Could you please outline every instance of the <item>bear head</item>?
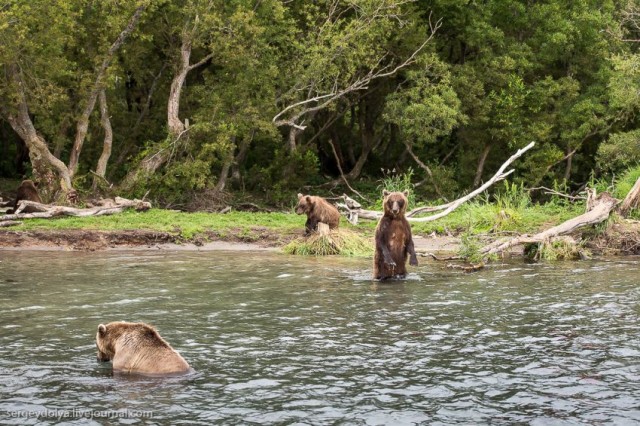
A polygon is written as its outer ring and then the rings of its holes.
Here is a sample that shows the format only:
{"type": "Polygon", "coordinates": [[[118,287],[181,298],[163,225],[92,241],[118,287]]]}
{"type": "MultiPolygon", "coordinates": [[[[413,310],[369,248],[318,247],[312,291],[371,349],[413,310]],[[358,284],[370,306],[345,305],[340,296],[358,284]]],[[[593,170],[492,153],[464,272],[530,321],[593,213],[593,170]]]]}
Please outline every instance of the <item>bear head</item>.
{"type": "Polygon", "coordinates": [[[298,203],[295,210],[299,215],[311,212],[313,209],[314,203],[311,197],[312,196],[300,194],[299,192],[298,197],[298,203]]]}
{"type": "Polygon", "coordinates": [[[145,346],[163,346],[167,344],[158,334],[155,328],[145,323],[112,322],[105,325],[101,323],[98,327],[96,338],[96,344],[98,352],[97,357],[98,361],[108,361],[112,360],[116,353],[116,346],[119,342],[130,347],[145,346]]]}
{"type": "Polygon", "coordinates": [[[97,356],[98,361],[103,362],[110,361],[115,354],[115,348],[114,346],[115,340],[113,335],[109,333],[110,324],[107,325],[99,324],[96,336],[97,356]]]}
{"type": "Polygon", "coordinates": [[[384,190],[383,193],[384,200],[383,203],[384,213],[386,216],[390,216],[395,217],[404,216],[407,208],[408,200],[408,191],[400,192],[391,192],[384,190]]]}

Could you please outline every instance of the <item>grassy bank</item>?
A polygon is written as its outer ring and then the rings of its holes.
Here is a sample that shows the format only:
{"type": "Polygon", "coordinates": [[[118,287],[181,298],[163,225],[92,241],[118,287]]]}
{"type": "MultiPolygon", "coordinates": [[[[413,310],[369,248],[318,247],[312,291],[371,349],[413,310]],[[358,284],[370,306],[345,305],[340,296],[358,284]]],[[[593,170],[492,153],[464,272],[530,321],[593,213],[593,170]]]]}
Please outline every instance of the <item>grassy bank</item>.
{"type": "MultiPolygon", "coordinates": [[[[265,232],[271,235],[298,236],[302,234],[306,218],[291,212],[267,213],[237,212],[233,211],[225,214],[207,213],[188,213],[169,210],[152,209],[145,212],[127,211],[118,215],[79,218],[73,217],[64,217],[52,219],[34,219],[26,220],[20,225],[8,228],[13,231],[57,231],[78,229],[108,231],[145,230],[171,233],[186,240],[214,235],[220,239],[233,236],[247,241],[258,240],[264,237],[265,232]]],[[[509,232],[517,233],[532,232],[557,224],[581,213],[585,207],[578,204],[564,204],[549,203],[541,205],[524,202],[517,204],[505,202],[488,203],[481,200],[465,204],[449,215],[432,222],[412,223],[413,232],[417,235],[444,234],[451,235],[470,234],[499,234],[509,232]]],[[[373,235],[377,222],[364,220],[355,226],[342,219],[341,227],[366,237],[373,235]]]]}
{"type": "MultiPolygon", "coordinates": [[[[96,238],[89,233],[103,232],[118,234],[124,242],[135,231],[142,235],[136,244],[144,244],[145,239],[155,239],[154,233],[162,233],[163,241],[204,243],[212,241],[228,241],[259,243],[273,247],[285,247],[285,251],[290,253],[309,254],[335,253],[360,256],[371,254],[373,249],[371,238],[375,231],[376,221],[363,220],[357,225],[351,225],[346,219],[342,219],[340,230],[345,232],[337,239],[313,241],[302,239],[306,217],[294,214],[293,209],[270,213],[233,211],[224,214],[200,212],[192,213],[154,208],[145,212],[128,211],[117,215],[79,218],[73,217],[62,217],[51,219],[26,219],[20,225],[0,229],[0,233],[36,232],[35,240],[68,232],[67,240],[96,238]]],[[[490,196],[484,195],[462,205],[458,209],[446,216],[431,222],[411,222],[413,234],[417,236],[427,236],[436,235],[461,237],[460,254],[468,258],[477,256],[479,247],[494,239],[512,235],[538,232],[556,225],[585,212],[584,201],[570,202],[566,198],[555,196],[542,203],[532,202],[528,191],[507,182],[500,190],[490,196]]],[[[366,206],[370,209],[381,210],[379,199],[374,206],[366,206]]]]}

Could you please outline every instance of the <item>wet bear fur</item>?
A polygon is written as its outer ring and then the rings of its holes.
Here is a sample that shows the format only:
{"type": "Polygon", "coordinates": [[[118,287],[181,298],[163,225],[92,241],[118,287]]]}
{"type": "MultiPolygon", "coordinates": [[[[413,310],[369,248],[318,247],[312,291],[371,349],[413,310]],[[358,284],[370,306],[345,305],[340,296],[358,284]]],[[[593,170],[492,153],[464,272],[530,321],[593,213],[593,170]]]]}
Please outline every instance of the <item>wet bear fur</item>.
{"type": "MultiPolygon", "coordinates": [[[[18,187],[15,201],[13,209],[8,210],[6,214],[11,214],[15,212],[18,207],[19,201],[26,200],[42,203],[37,190],[36,185],[32,180],[23,180],[20,186],[18,187]]],[[[27,207],[20,212],[22,213],[28,213],[37,212],[37,210],[27,207]]]]}
{"type": "Polygon", "coordinates": [[[113,371],[128,373],[134,373],[148,375],[167,375],[185,373],[190,370],[189,365],[180,354],[171,347],[158,333],[152,326],[144,323],[112,322],[105,325],[99,324],[96,336],[97,354],[98,362],[113,361],[113,371]]]}
{"type": "Polygon", "coordinates": [[[402,278],[406,276],[406,260],[410,255],[410,265],[417,267],[418,263],[412,238],[411,228],[405,216],[408,202],[408,191],[400,192],[389,192],[385,190],[383,193],[384,199],[383,203],[384,213],[377,226],[375,236],[375,249],[373,271],[374,279],[383,280],[393,277],[402,278]]]}
{"type": "Polygon", "coordinates": [[[336,207],[323,198],[318,196],[305,195],[298,193],[298,204],[295,210],[297,214],[307,214],[307,220],[305,224],[305,235],[309,235],[312,232],[317,230],[317,224],[320,222],[327,224],[331,230],[339,227],[340,214],[336,207]]]}

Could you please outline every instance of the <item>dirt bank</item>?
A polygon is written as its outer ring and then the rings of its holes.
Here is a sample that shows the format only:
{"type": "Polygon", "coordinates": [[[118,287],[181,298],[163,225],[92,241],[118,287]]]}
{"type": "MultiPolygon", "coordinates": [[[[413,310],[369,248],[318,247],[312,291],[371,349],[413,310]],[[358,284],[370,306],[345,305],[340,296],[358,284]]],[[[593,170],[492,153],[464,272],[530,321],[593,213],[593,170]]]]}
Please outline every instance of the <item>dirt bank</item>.
{"type": "MultiPolygon", "coordinates": [[[[257,228],[249,235],[241,230],[220,234],[212,233],[200,234],[188,239],[173,233],[144,230],[107,231],[91,230],[68,230],[22,231],[0,230],[0,250],[48,250],[87,251],[124,249],[191,250],[278,250],[289,242],[299,237],[298,233],[284,234],[265,228],[257,228]]],[[[610,225],[606,232],[588,236],[583,243],[592,255],[640,255],[640,221],[626,221],[610,225]]],[[[414,242],[418,252],[455,254],[460,246],[460,239],[452,236],[425,236],[415,235],[414,242]]],[[[516,247],[511,253],[517,255],[522,253],[522,247],[516,247]]]]}
{"type": "MultiPolygon", "coordinates": [[[[214,233],[196,236],[190,239],[186,239],[171,233],[141,230],[115,231],[82,230],[30,231],[20,231],[0,230],[0,250],[74,250],[87,251],[125,249],[193,250],[277,250],[299,236],[297,234],[283,235],[265,231],[249,239],[238,234],[228,233],[223,237],[214,233]]],[[[417,250],[431,252],[453,252],[457,250],[459,242],[459,238],[444,236],[435,236],[429,237],[415,236],[414,241],[417,250]]]]}

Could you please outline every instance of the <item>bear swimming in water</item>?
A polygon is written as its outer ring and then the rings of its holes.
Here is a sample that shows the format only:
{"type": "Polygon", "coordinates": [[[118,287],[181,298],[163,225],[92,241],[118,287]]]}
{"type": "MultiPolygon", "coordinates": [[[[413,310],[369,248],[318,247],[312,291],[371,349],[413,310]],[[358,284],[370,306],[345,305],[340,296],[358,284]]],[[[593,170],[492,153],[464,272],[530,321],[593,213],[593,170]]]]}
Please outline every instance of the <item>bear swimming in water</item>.
{"type": "Polygon", "coordinates": [[[96,343],[98,351],[97,357],[99,361],[113,361],[113,371],[151,375],[163,375],[185,373],[190,371],[190,366],[179,353],[172,348],[158,333],[152,326],[144,323],[112,322],[105,325],[99,324],[96,336],[96,343]]]}

